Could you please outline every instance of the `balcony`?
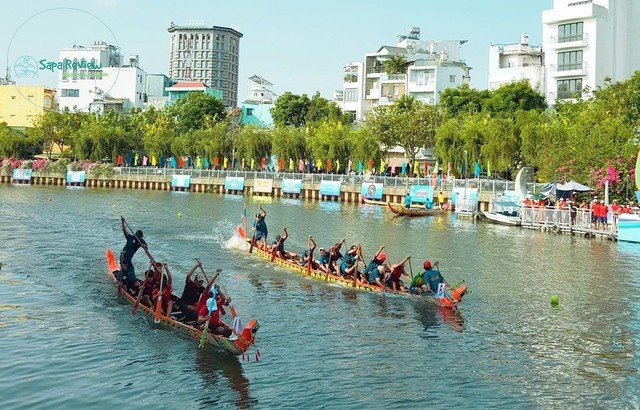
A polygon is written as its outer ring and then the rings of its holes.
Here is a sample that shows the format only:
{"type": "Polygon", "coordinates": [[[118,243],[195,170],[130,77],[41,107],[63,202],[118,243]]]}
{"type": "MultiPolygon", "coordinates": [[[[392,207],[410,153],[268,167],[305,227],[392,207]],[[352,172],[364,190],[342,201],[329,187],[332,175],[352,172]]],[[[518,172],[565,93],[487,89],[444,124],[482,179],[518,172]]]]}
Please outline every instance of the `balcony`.
{"type": "Polygon", "coordinates": [[[407,77],[406,74],[388,74],[384,73],[380,78],[381,82],[405,82],[407,77]]]}
{"type": "Polygon", "coordinates": [[[588,33],[582,33],[584,34],[573,36],[568,36],[562,37],[552,36],[550,39],[550,48],[554,50],[558,50],[572,48],[577,48],[586,47],[589,45],[588,40],[588,33]]]}
{"type": "Polygon", "coordinates": [[[549,76],[556,78],[571,77],[575,77],[586,76],[588,73],[588,67],[586,61],[581,63],[573,64],[557,65],[549,65],[549,76]]]}
{"type": "Polygon", "coordinates": [[[366,93],[366,99],[369,100],[376,100],[380,99],[381,95],[381,90],[378,88],[374,88],[370,90],[369,91],[367,95],[366,93]]]}

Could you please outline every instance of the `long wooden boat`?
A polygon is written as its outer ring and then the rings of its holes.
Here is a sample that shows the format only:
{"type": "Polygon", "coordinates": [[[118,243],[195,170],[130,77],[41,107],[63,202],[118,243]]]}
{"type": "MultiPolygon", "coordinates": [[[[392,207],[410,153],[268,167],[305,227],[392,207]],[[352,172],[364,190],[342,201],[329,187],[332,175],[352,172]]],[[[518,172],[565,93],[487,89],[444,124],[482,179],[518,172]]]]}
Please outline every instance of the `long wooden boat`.
{"type": "Polygon", "coordinates": [[[415,208],[408,209],[401,205],[397,204],[387,203],[388,208],[396,215],[412,217],[418,217],[438,215],[443,213],[443,210],[440,208],[427,209],[423,207],[420,209],[413,209],[415,208]]]}
{"type": "MultiPolygon", "coordinates": [[[[385,201],[376,200],[367,198],[361,194],[360,199],[361,197],[361,202],[367,205],[374,205],[386,207],[389,202],[385,201]]],[[[424,206],[420,204],[412,204],[411,207],[417,209],[424,209],[424,206]]],[[[394,203],[399,206],[403,206],[403,204],[398,203],[394,203]]]]}
{"type": "MultiPolygon", "coordinates": [[[[285,268],[302,276],[309,277],[313,279],[352,288],[357,290],[403,296],[428,300],[446,308],[456,309],[462,298],[466,292],[466,286],[461,286],[454,290],[452,294],[441,298],[437,298],[432,295],[415,295],[406,290],[402,292],[388,292],[376,284],[365,283],[351,279],[346,279],[341,276],[333,274],[327,274],[319,270],[311,269],[298,263],[293,260],[286,260],[278,257],[274,257],[270,251],[263,249],[263,244],[258,244],[252,248],[252,254],[268,261],[278,266],[285,268]]],[[[250,244],[251,238],[247,236],[243,226],[238,225],[236,229],[236,234],[243,240],[250,244]]]]}
{"type": "MultiPolygon", "coordinates": [[[[255,342],[256,334],[259,328],[259,323],[255,320],[251,320],[242,330],[239,335],[233,335],[229,338],[207,332],[206,345],[208,345],[233,355],[244,355],[255,342]]],[[[161,324],[187,335],[198,341],[202,338],[202,330],[166,316],[162,315],[159,320],[161,324]]],[[[110,249],[107,249],[106,256],[109,276],[118,288],[118,283],[116,277],[119,267],[114,254],[110,249]]],[[[153,318],[154,316],[154,311],[145,305],[139,304],[138,310],[153,318]]],[[[121,293],[128,302],[135,304],[136,298],[126,291],[121,293]]]]}

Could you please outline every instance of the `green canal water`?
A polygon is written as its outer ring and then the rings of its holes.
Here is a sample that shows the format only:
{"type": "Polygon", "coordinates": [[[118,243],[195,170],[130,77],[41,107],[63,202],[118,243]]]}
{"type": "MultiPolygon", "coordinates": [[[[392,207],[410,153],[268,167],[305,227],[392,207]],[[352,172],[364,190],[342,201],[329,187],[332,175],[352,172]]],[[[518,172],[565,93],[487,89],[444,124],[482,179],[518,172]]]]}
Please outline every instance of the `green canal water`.
{"type": "MultiPolygon", "coordinates": [[[[288,249],[301,252],[311,234],[322,247],[346,238],[348,243],[361,242],[366,259],[383,243],[393,263],[411,254],[415,272],[425,258],[436,261],[450,283],[464,279],[472,292],[466,296],[458,312],[447,311],[425,301],[353,291],[300,277],[250,256],[245,246],[232,234],[242,217],[243,197],[144,191],[0,186],[0,378],[0,401],[2,409],[214,408],[450,408],[638,408],[640,404],[640,354],[640,246],[457,220],[454,215],[403,220],[376,206],[292,200],[248,200],[248,214],[254,214],[259,202],[266,208],[270,237],[289,227],[288,249]],[[122,214],[134,229],[142,229],[154,258],[171,263],[176,292],[181,293],[184,275],[199,257],[207,270],[223,269],[220,282],[226,288],[244,322],[255,317],[260,323],[257,346],[262,359],[248,362],[217,352],[197,349],[197,342],[151,323],[141,315],[132,316],[130,306],[116,299],[116,290],[106,275],[105,248],[120,250],[124,243],[119,221],[122,214]],[[551,307],[550,296],[559,295],[559,306],[551,307]]],[[[145,270],[145,256],[140,251],[135,258],[138,272],[145,270]]]]}

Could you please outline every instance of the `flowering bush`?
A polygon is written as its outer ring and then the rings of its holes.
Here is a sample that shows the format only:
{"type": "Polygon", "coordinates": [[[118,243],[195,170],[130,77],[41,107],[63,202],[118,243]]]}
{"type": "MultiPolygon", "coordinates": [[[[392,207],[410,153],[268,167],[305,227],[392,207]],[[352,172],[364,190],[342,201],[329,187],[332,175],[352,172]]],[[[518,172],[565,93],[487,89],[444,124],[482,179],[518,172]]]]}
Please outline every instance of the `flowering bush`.
{"type": "Polygon", "coordinates": [[[14,169],[20,168],[22,164],[22,160],[14,158],[4,158],[0,166],[0,175],[7,176],[13,175],[12,174],[14,169]]]}
{"type": "Polygon", "coordinates": [[[37,159],[33,161],[32,165],[32,169],[35,171],[43,171],[48,165],[50,161],[47,159],[37,159]]]}
{"type": "Polygon", "coordinates": [[[635,169],[636,157],[633,156],[628,159],[622,157],[618,157],[612,160],[608,160],[602,168],[593,171],[593,181],[597,189],[599,194],[603,194],[607,180],[609,184],[609,192],[611,197],[615,199],[626,200],[627,196],[633,197],[632,193],[636,190],[635,181],[635,169]]]}
{"type": "Polygon", "coordinates": [[[67,168],[69,164],[69,160],[64,158],[63,158],[56,161],[47,163],[44,169],[44,172],[51,173],[60,174],[64,174],[66,175],[67,168]]]}

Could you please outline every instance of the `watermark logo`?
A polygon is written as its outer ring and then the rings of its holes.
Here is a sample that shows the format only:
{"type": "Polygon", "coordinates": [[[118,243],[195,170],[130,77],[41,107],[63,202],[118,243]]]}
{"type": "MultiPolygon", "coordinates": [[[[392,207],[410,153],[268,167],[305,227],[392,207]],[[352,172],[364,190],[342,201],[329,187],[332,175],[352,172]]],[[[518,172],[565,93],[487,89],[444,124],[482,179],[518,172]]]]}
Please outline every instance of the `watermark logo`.
{"type": "Polygon", "coordinates": [[[28,56],[20,56],[13,65],[14,73],[17,78],[38,78],[38,63],[34,57],[28,56]]]}

